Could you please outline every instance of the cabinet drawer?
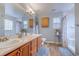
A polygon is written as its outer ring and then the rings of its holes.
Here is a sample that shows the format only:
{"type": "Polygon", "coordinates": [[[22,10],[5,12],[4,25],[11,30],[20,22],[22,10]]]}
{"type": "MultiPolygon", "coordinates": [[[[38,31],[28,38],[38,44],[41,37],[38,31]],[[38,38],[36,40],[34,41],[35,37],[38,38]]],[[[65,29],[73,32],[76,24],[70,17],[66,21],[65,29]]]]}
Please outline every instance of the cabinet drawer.
{"type": "Polygon", "coordinates": [[[13,51],[10,53],[6,55],[8,56],[19,56],[20,55],[19,50],[20,49],[17,49],[13,51]]]}
{"type": "Polygon", "coordinates": [[[34,55],[37,51],[37,46],[36,42],[37,44],[36,39],[32,41],[31,44],[31,54],[34,55]]]}

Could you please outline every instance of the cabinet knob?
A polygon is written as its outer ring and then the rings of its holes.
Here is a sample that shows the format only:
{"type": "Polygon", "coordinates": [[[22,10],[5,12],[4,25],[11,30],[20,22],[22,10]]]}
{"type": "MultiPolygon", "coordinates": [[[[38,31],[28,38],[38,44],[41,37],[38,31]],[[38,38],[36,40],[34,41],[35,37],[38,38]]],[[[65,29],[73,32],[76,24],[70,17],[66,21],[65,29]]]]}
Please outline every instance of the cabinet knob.
{"type": "Polygon", "coordinates": [[[22,48],[20,51],[22,52],[22,48]]]}
{"type": "Polygon", "coordinates": [[[20,51],[17,52],[20,53],[20,51]]]}
{"type": "Polygon", "coordinates": [[[20,56],[20,51],[17,51],[17,55],[20,56]]]}

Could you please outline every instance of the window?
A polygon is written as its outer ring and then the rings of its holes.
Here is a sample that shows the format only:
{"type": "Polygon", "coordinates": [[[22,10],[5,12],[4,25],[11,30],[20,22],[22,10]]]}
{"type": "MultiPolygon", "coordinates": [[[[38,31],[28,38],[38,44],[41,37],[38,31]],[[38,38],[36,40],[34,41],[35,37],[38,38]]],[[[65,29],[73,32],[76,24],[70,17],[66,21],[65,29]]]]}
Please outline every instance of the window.
{"type": "Polygon", "coordinates": [[[28,22],[27,21],[23,21],[24,27],[26,30],[28,26],[28,22]]]}
{"type": "Polygon", "coordinates": [[[61,25],[61,21],[59,17],[55,18],[53,18],[53,28],[55,29],[59,29],[61,25]]]}
{"type": "Polygon", "coordinates": [[[13,21],[6,19],[4,21],[5,26],[5,30],[12,30],[13,28],[13,21]]]}

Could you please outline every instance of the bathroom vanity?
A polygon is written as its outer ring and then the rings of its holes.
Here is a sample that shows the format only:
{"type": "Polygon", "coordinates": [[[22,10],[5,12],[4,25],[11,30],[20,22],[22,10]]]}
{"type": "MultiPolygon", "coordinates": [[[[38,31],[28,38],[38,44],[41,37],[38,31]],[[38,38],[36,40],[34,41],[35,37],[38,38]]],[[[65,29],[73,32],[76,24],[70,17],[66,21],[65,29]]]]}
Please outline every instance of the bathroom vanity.
{"type": "Polygon", "coordinates": [[[35,34],[33,35],[29,35],[22,37],[24,38],[19,38],[17,39],[15,38],[17,42],[13,44],[14,43],[10,44],[7,45],[10,45],[12,46],[8,46],[6,47],[0,48],[0,55],[3,56],[34,56],[38,50],[41,45],[42,41],[41,39],[41,35],[39,34],[35,34]]]}

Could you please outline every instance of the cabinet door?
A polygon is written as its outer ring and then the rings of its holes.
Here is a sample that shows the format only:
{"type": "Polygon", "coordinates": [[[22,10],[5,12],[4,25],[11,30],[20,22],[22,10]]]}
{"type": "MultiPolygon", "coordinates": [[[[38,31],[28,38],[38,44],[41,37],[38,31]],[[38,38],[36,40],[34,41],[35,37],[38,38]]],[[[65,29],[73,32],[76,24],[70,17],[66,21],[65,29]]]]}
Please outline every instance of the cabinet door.
{"type": "Polygon", "coordinates": [[[36,49],[36,43],[37,43],[35,38],[32,42],[31,47],[31,55],[35,55],[37,47],[36,49]]]}
{"type": "Polygon", "coordinates": [[[38,47],[40,47],[40,46],[42,42],[42,41],[41,37],[38,37],[38,47]]]}
{"type": "Polygon", "coordinates": [[[36,51],[38,51],[38,38],[36,38],[36,51]]]}
{"type": "Polygon", "coordinates": [[[29,56],[29,52],[30,48],[29,50],[29,44],[28,43],[24,45],[20,48],[21,54],[19,55],[25,56],[29,56]]]}
{"type": "Polygon", "coordinates": [[[19,50],[20,49],[16,49],[16,50],[6,55],[9,56],[19,56],[20,55],[19,50]]]}

